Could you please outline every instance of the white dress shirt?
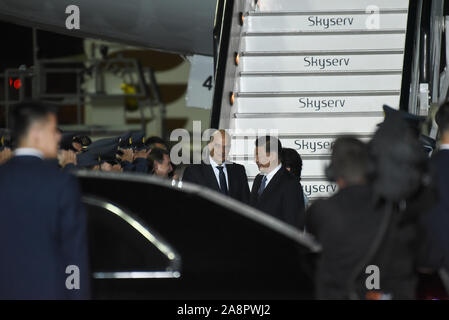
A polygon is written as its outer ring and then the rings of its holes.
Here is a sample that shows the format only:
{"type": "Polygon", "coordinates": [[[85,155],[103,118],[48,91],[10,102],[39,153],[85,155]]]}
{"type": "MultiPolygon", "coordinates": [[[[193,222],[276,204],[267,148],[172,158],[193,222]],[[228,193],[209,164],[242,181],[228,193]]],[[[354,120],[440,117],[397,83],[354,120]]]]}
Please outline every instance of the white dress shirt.
{"type": "Polygon", "coordinates": [[[282,166],[282,164],[280,164],[275,168],[270,172],[271,173],[265,174],[266,178],[266,182],[265,187],[266,188],[273,177],[281,168],[282,166]]]}
{"type": "Polygon", "coordinates": [[[441,144],[439,150],[449,150],[449,144],[441,144]]]}
{"type": "MultiPolygon", "coordinates": [[[[219,177],[220,170],[216,167],[219,166],[216,162],[215,162],[211,156],[209,156],[210,165],[211,165],[214,171],[218,186],[220,186],[220,182],[219,177]]],[[[229,183],[227,170],[226,165],[227,162],[225,161],[221,166],[223,166],[224,169],[223,170],[226,180],[227,188],[229,191],[229,183]]]]}
{"type": "Polygon", "coordinates": [[[18,148],[14,151],[14,155],[17,156],[32,156],[37,157],[41,159],[45,158],[44,157],[42,152],[36,149],[32,148],[18,148]]]}

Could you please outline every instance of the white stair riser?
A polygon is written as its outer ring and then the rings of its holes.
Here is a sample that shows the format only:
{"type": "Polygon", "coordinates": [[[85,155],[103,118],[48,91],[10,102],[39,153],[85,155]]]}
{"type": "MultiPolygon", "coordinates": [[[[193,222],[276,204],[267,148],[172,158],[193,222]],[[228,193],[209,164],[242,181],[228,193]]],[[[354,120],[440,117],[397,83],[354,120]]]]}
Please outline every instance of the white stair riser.
{"type": "Polygon", "coordinates": [[[245,36],[242,40],[242,46],[241,51],[252,52],[276,52],[321,51],[344,50],[350,51],[363,50],[378,50],[397,49],[403,50],[405,42],[405,34],[372,34],[352,35],[286,35],[264,36],[245,36]]]}
{"type": "MultiPolygon", "coordinates": [[[[316,138],[310,137],[293,137],[289,138],[279,138],[284,149],[285,148],[290,148],[295,150],[302,156],[308,156],[331,155],[332,147],[336,137],[321,138],[317,137],[316,138]]],[[[255,137],[248,137],[246,138],[234,138],[232,141],[229,157],[230,159],[235,157],[240,159],[243,157],[254,158],[255,146],[255,137]]],[[[365,142],[369,141],[369,138],[364,137],[359,139],[365,142]]]]}
{"type": "MultiPolygon", "coordinates": [[[[319,31],[348,30],[360,30],[373,28],[371,14],[334,14],[332,15],[306,15],[284,16],[249,16],[245,22],[245,32],[264,32],[319,31]]],[[[405,29],[407,22],[407,13],[401,13],[399,14],[382,14],[379,16],[378,25],[374,26],[379,30],[405,29]]]]}
{"type": "Polygon", "coordinates": [[[400,90],[401,86],[402,74],[386,75],[349,75],[327,76],[281,76],[244,76],[240,77],[240,92],[282,92],[313,91],[346,91],[389,90],[400,90]]]}
{"type": "MultiPolygon", "coordinates": [[[[309,160],[303,159],[302,177],[306,177],[310,176],[314,177],[319,176],[324,176],[324,171],[325,167],[329,164],[330,160],[329,159],[309,160]]],[[[247,177],[253,177],[257,176],[260,172],[258,167],[254,160],[250,161],[234,161],[237,163],[244,165],[246,169],[247,177]]]]}
{"type": "Polygon", "coordinates": [[[382,106],[386,104],[397,109],[399,105],[400,96],[335,96],[333,97],[265,97],[261,98],[237,97],[233,111],[237,113],[312,113],[333,112],[337,113],[352,112],[383,112],[382,106]]]}
{"type": "MultiPolygon", "coordinates": [[[[301,181],[301,185],[302,185],[304,193],[310,201],[317,198],[323,198],[328,197],[335,193],[338,189],[337,185],[324,180],[317,180],[315,181],[301,181]]],[[[249,187],[251,191],[254,180],[249,180],[249,187]]]]}
{"type": "Polygon", "coordinates": [[[403,54],[380,54],[376,55],[372,55],[314,55],[284,56],[242,56],[240,59],[239,70],[252,72],[256,71],[265,72],[294,72],[323,71],[365,71],[388,70],[402,70],[403,62],[403,54]]]}
{"type": "Polygon", "coordinates": [[[259,0],[256,12],[286,12],[319,11],[329,11],[352,10],[365,10],[369,7],[374,5],[381,9],[407,9],[409,5],[409,0],[347,0],[343,1],[339,0],[259,0]]]}
{"type": "Polygon", "coordinates": [[[311,134],[335,135],[344,134],[368,134],[374,132],[378,124],[384,120],[383,117],[337,117],[333,118],[327,117],[325,118],[273,118],[267,119],[263,118],[247,119],[231,119],[230,126],[231,129],[259,130],[277,130],[279,135],[286,134],[306,135],[311,134]]]}

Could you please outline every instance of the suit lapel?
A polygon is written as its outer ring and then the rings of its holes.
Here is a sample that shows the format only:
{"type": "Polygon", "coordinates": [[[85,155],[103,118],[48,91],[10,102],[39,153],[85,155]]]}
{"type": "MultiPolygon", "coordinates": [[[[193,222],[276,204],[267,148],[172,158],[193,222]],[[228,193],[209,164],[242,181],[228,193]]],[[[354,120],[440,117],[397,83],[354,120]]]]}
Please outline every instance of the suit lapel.
{"type": "Polygon", "coordinates": [[[234,195],[236,190],[237,190],[235,183],[237,182],[237,180],[234,176],[235,173],[233,164],[225,164],[228,178],[228,187],[229,195],[232,196],[234,195]]]}
{"type": "Polygon", "coordinates": [[[209,186],[213,189],[217,191],[221,191],[220,190],[214,171],[211,165],[203,164],[202,168],[203,174],[209,186]]]}
{"type": "Polygon", "coordinates": [[[253,183],[253,185],[251,191],[251,202],[253,203],[257,203],[258,201],[258,195],[257,193],[261,183],[262,175],[260,174],[258,174],[255,179],[253,183]]]}
{"type": "Polygon", "coordinates": [[[259,200],[260,200],[269,194],[270,194],[270,191],[276,188],[276,186],[280,183],[281,177],[283,173],[283,167],[281,167],[272,178],[268,184],[265,188],[261,195],[259,200]]]}

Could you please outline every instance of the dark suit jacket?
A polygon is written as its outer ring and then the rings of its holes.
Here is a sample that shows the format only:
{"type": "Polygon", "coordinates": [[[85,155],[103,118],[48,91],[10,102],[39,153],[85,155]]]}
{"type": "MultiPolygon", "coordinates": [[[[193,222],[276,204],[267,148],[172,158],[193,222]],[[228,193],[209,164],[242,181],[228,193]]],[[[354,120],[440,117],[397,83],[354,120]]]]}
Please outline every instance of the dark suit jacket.
{"type": "MultiPolygon", "coordinates": [[[[378,235],[380,226],[384,220],[386,209],[382,202],[374,204],[371,186],[347,186],[329,199],[316,201],[307,212],[307,231],[313,234],[322,245],[323,249],[319,260],[316,275],[316,290],[318,299],[348,299],[348,284],[354,271],[365,258],[378,235]]],[[[419,217],[424,212],[426,204],[431,196],[428,191],[423,188],[407,202],[406,210],[399,210],[398,204],[393,206],[393,210],[388,228],[376,253],[362,269],[354,284],[354,288],[362,299],[366,296],[367,289],[365,283],[368,276],[365,272],[367,265],[375,265],[379,267],[380,273],[380,288],[382,292],[392,294],[392,299],[414,299],[416,287],[416,269],[421,240],[422,239],[419,226],[419,217]]]]}
{"type": "Polygon", "coordinates": [[[75,177],[61,171],[55,162],[45,161],[33,156],[16,156],[0,167],[0,299],[56,299],[89,298],[90,287],[89,283],[90,275],[88,261],[85,212],[80,202],[80,194],[75,177]],[[76,265],[80,272],[80,290],[70,290],[66,289],[66,279],[74,273],[65,274],[68,265],[76,265]]]}
{"type": "Polygon", "coordinates": [[[441,150],[432,157],[431,163],[431,167],[437,195],[435,204],[422,219],[422,223],[426,234],[427,246],[424,253],[423,263],[425,267],[435,269],[444,268],[449,271],[449,183],[449,150],[441,150]]]}
{"type": "MultiPolygon", "coordinates": [[[[246,172],[244,166],[233,163],[231,164],[226,164],[226,168],[228,176],[228,190],[231,197],[242,202],[247,203],[249,202],[249,187],[246,172]]],[[[182,180],[204,186],[214,190],[220,193],[220,189],[212,166],[204,163],[200,164],[195,164],[190,166],[185,169],[182,180]]]]}
{"type": "Polygon", "coordinates": [[[341,190],[328,199],[316,201],[307,212],[307,222],[306,227],[308,232],[314,235],[323,248],[317,267],[316,278],[316,293],[318,299],[348,299],[348,280],[359,262],[364,258],[374,239],[383,215],[374,211],[371,199],[371,189],[366,186],[351,186],[341,190]]]}
{"type": "Polygon", "coordinates": [[[305,209],[304,204],[304,199],[302,187],[297,177],[295,177],[288,172],[284,167],[281,167],[277,173],[272,178],[259,198],[258,191],[262,181],[263,175],[257,175],[253,184],[250,199],[250,205],[297,228],[303,229],[305,224],[304,213],[305,209]]]}

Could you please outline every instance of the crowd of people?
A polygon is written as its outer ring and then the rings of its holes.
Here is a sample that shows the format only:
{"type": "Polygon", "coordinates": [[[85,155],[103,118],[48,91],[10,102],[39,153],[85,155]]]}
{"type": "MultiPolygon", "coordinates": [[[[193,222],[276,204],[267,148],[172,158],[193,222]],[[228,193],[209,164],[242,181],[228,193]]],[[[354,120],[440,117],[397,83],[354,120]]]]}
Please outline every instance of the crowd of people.
{"type": "MultiPolygon", "coordinates": [[[[182,172],[170,161],[170,144],[158,137],[145,138],[143,133],[126,133],[121,136],[93,141],[87,135],[60,132],[54,110],[39,101],[17,104],[12,111],[12,131],[0,130],[0,201],[3,205],[1,213],[0,236],[1,243],[15,243],[1,248],[3,261],[0,265],[0,297],[36,297],[43,298],[66,297],[68,293],[58,282],[60,278],[52,278],[54,285],[38,292],[27,291],[16,284],[15,276],[28,271],[24,258],[41,261],[45,250],[57,258],[42,263],[39,270],[22,279],[20,283],[49,281],[50,275],[40,278],[35,276],[71,264],[81,265],[85,278],[88,268],[85,229],[85,214],[80,204],[78,187],[70,172],[76,170],[120,171],[154,175],[164,179],[170,178],[204,186],[251,206],[304,232],[311,234],[323,247],[316,266],[316,296],[320,299],[347,299],[352,298],[373,299],[417,299],[418,275],[449,271],[449,113],[449,102],[440,106],[436,119],[439,129],[437,150],[432,149],[420,133],[421,118],[407,113],[386,108],[386,117],[368,143],[350,136],[338,137],[333,145],[330,164],[324,171],[328,180],[338,185],[338,192],[327,199],[318,200],[309,205],[301,184],[302,158],[296,150],[282,147],[281,141],[273,136],[260,136],[254,142],[254,160],[260,172],[255,178],[250,191],[245,167],[228,160],[232,140],[226,130],[215,130],[207,145],[209,155],[201,163],[184,166],[182,172]],[[369,288],[366,284],[366,267],[374,265],[380,269],[381,287],[369,288]],[[35,246],[30,247],[23,239],[25,230],[36,237],[35,246]],[[33,193],[37,188],[42,190],[37,198],[33,193]],[[35,251],[40,242],[45,244],[35,251]],[[51,192],[61,195],[56,198],[51,192]]],[[[83,298],[89,297],[86,291],[76,293],[83,298]]]]}

